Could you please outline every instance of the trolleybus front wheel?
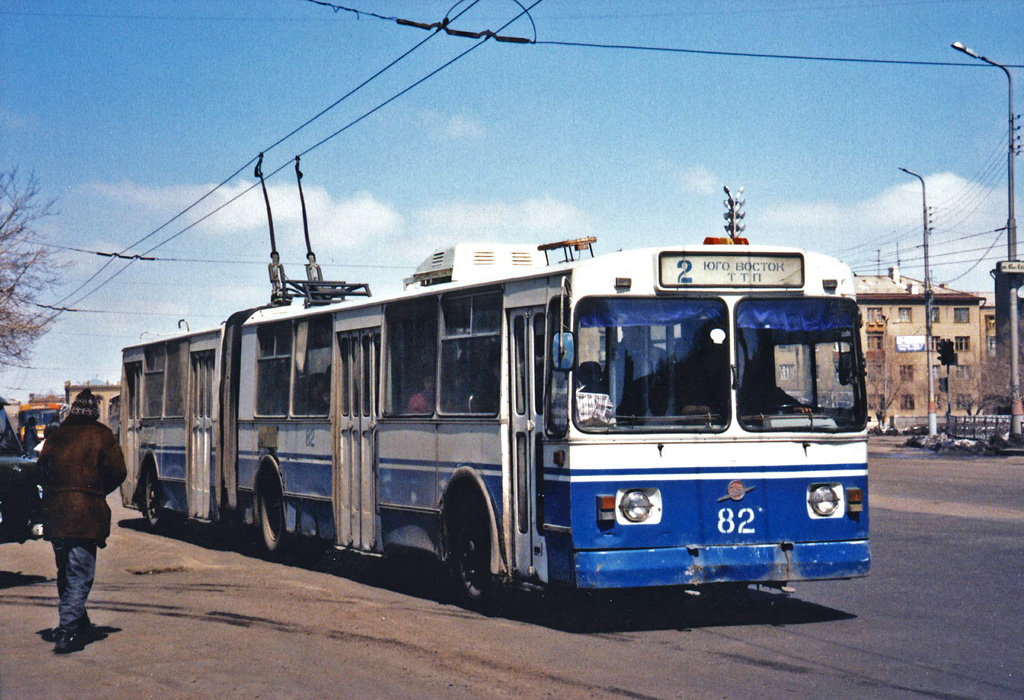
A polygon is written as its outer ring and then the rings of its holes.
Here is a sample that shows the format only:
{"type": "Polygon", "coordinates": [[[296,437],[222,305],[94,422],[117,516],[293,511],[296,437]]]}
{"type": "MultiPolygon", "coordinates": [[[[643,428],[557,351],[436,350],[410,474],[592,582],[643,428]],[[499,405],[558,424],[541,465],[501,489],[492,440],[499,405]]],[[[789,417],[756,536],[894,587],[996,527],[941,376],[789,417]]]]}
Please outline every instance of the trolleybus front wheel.
{"type": "Polygon", "coordinates": [[[448,522],[449,563],[458,596],[467,607],[481,611],[488,611],[494,602],[494,582],[490,570],[490,535],[485,511],[475,498],[462,498],[448,522]]]}

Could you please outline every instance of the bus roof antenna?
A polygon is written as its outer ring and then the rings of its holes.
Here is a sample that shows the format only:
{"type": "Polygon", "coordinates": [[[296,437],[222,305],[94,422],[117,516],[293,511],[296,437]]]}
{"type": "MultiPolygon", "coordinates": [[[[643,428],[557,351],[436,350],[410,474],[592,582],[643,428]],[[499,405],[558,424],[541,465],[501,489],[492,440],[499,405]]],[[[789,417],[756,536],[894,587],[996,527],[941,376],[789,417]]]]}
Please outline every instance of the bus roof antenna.
{"type": "Polygon", "coordinates": [[[270,202],[262,170],[262,164],[264,155],[261,151],[254,172],[254,176],[259,178],[265,202],[268,219],[271,248],[271,261],[268,266],[270,281],[272,286],[271,305],[282,305],[290,303],[290,296],[284,288],[285,275],[276,246],[273,221],[270,202]]]}
{"type": "Polygon", "coordinates": [[[307,252],[307,260],[306,269],[307,279],[312,282],[318,282],[323,281],[322,271],[316,261],[316,258],[311,246],[306,208],[302,186],[302,179],[303,175],[299,167],[300,163],[300,156],[296,154],[295,161],[295,168],[297,179],[300,198],[305,241],[307,252]]]}

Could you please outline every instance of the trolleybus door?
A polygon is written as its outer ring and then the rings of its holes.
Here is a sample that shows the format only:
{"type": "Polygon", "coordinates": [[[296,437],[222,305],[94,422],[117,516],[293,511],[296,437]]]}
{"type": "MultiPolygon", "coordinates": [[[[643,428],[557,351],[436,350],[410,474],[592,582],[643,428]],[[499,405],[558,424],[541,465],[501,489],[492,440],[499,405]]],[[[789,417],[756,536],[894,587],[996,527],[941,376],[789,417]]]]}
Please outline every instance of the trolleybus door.
{"type": "Polygon", "coordinates": [[[132,362],[124,365],[124,383],[126,390],[121,409],[122,435],[122,449],[126,460],[127,476],[121,489],[124,504],[129,505],[134,495],[139,476],[139,456],[142,410],[142,362],[132,362]]]}
{"type": "Polygon", "coordinates": [[[374,550],[376,542],[376,476],[377,380],[379,376],[380,334],[377,329],[338,333],[339,363],[339,409],[336,413],[338,424],[338,442],[334,462],[333,496],[337,543],[366,551],[374,550]]]}
{"type": "Polygon", "coordinates": [[[191,353],[191,375],[189,385],[189,422],[188,469],[187,476],[189,516],[204,519],[210,517],[210,501],[211,467],[213,436],[213,424],[212,415],[214,383],[214,351],[203,351],[191,353]]]}
{"type": "Polygon", "coordinates": [[[510,447],[512,482],[512,509],[515,550],[514,557],[517,571],[547,581],[547,564],[544,540],[540,533],[543,525],[542,478],[540,463],[543,417],[542,390],[544,359],[545,315],[542,307],[509,311],[510,347],[510,447]]]}

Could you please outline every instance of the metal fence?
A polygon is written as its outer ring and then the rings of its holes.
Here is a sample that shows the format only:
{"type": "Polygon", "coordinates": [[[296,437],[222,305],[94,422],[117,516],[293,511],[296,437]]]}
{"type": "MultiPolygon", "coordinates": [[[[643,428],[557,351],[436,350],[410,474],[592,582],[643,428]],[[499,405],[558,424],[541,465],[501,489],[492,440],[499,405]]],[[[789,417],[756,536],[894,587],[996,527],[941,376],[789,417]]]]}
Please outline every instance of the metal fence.
{"type": "Polygon", "coordinates": [[[950,416],[949,422],[946,427],[946,432],[951,438],[986,440],[993,435],[1001,435],[1009,432],[1011,427],[1011,416],[1005,415],[983,415],[979,416],[950,416]]]}

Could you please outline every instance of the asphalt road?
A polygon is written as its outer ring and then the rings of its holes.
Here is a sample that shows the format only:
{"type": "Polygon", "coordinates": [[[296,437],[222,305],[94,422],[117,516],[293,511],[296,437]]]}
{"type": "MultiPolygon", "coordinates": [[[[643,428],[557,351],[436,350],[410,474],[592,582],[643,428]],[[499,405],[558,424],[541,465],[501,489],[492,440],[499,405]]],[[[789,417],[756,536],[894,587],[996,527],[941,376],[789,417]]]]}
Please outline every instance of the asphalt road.
{"type": "Polygon", "coordinates": [[[97,582],[90,600],[90,615],[105,636],[76,654],[57,656],[39,634],[57,622],[53,556],[47,542],[0,545],[0,698],[537,698],[698,698],[853,697],[1024,698],[1024,458],[986,458],[940,455],[902,447],[889,438],[871,445],[872,574],[864,580],[799,584],[793,596],[752,590],[731,600],[649,591],[587,601],[541,596],[514,596],[503,616],[485,617],[450,604],[437,571],[428,562],[406,559],[385,564],[301,558],[282,564],[255,558],[245,546],[223,544],[217,530],[189,526],[161,536],[145,532],[137,513],[116,507],[110,545],[100,552],[97,582]]]}

